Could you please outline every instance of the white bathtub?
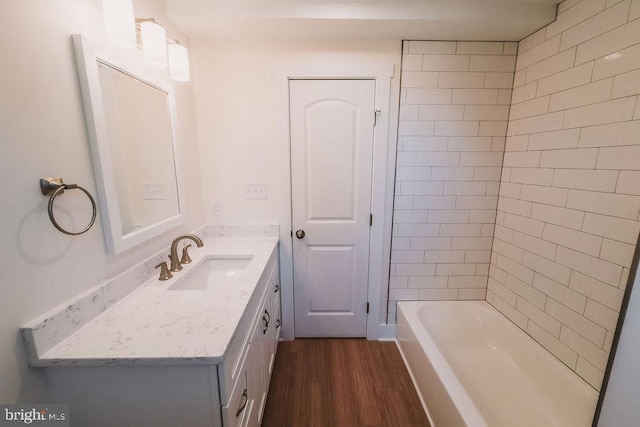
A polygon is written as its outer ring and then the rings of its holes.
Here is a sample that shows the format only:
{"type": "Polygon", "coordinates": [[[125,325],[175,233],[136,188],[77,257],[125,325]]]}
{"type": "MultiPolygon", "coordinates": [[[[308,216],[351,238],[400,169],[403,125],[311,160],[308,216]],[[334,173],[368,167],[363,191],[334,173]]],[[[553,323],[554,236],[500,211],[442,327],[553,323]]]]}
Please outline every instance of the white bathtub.
{"type": "Polygon", "coordinates": [[[578,427],[591,425],[598,396],[598,392],[485,301],[420,301],[398,303],[397,324],[397,343],[433,427],[471,426],[510,427],[540,426],[578,427]]]}

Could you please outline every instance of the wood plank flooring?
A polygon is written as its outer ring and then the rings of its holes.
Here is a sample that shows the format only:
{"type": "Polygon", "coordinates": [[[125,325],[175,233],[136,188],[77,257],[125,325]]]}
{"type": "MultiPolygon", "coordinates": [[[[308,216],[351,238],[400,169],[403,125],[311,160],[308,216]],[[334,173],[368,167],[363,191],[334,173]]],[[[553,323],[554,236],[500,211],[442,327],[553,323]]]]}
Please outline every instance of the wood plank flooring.
{"type": "Polygon", "coordinates": [[[297,339],[279,343],[276,359],[262,425],[264,427],[323,427],[327,426],[350,427],[369,426],[374,427],[428,427],[429,424],[411,380],[395,343],[371,341],[360,339],[297,339]]]}

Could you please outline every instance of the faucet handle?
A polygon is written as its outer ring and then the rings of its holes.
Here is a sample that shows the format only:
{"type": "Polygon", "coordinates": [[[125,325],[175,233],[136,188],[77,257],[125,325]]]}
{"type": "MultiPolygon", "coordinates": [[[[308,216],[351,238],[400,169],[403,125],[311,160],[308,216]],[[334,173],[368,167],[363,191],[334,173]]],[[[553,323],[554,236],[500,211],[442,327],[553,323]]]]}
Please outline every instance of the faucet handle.
{"type": "Polygon", "coordinates": [[[173,276],[169,270],[167,263],[164,261],[155,266],[156,269],[159,268],[161,269],[160,273],[159,280],[164,281],[171,279],[173,276]]]}
{"type": "Polygon", "coordinates": [[[188,248],[192,246],[190,243],[183,248],[182,255],[180,262],[182,264],[188,264],[192,262],[192,261],[188,253],[188,248]]]}

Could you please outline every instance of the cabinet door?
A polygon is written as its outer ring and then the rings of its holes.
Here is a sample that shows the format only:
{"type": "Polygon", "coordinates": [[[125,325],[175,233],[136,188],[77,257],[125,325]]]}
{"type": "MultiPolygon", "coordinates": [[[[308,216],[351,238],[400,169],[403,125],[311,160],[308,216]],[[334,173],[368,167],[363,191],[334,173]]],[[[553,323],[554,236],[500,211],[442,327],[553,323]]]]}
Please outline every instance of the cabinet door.
{"type": "Polygon", "coordinates": [[[273,369],[273,363],[275,360],[275,355],[277,351],[278,344],[282,328],[281,302],[280,297],[280,293],[272,295],[272,312],[275,319],[274,328],[273,333],[274,331],[273,341],[274,339],[274,352],[273,359],[271,363],[271,369],[273,369]]]}
{"type": "Polygon", "coordinates": [[[259,427],[261,423],[263,407],[264,391],[264,383],[262,363],[263,355],[262,343],[263,329],[263,323],[262,316],[258,316],[253,326],[247,357],[247,382],[248,396],[253,405],[251,413],[247,423],[247,427],[259,427]]]}
{"type": "Polygon", "coordinates": [[[270,378],[273,370],[277,348],[281,330],[282,323],[280,297],[280,292],[279,277],[278,275],[272,289],[274,290],[271,294],[271,314],[273,326],[271,329],[271,334],[270,338],[272,342],[270,358],[266,367],[269,373],[268,378],[270,378]]]}
{"type": "Polygon", "coordinates": [[[272,312],[271,303],[271,298],[269,292],[265,297],[262,313],[263,313],[262,320],[262,354],[261,367],[263,382],[263,391],[260,409],[260,421],[263,412],[270,380],[270,366],[274,351],[274,345],[273,336],[275,328],[275,319],[271,312],[272,312]]]}

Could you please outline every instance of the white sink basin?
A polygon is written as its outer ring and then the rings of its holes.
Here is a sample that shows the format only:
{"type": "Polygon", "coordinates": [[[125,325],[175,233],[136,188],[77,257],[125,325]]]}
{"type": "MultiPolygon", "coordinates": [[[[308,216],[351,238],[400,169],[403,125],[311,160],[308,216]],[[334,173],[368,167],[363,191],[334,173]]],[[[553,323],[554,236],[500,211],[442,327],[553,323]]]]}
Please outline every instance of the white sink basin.
{"type": "Polygon", "coordinates": [[[227,289],[235,283],[239,283],[236,279],[249,265],[253,257],[250,254],[245,256],[209,257],[204,259],[186,276],[182,278],[176,283],[168,288],[170,290],[218,290],[227,289]]]}

